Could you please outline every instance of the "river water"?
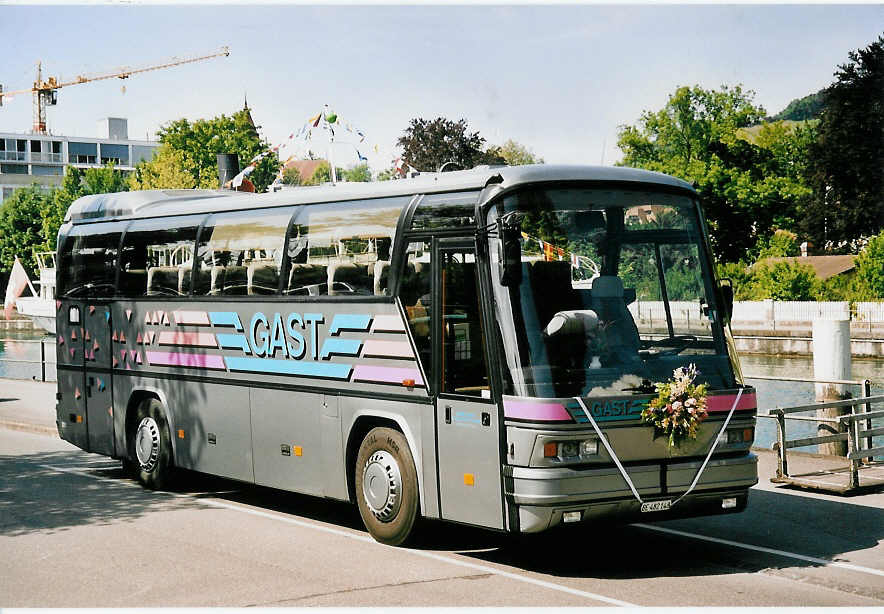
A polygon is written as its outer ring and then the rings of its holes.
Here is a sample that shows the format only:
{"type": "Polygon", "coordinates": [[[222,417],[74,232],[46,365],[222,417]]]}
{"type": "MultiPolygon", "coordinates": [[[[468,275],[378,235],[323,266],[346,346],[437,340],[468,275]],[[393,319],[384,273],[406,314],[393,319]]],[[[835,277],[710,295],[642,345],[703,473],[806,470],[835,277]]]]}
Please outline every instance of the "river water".
{"type": "MultiPolygon", "coordinates": [[[[747,377],[747,383],[754,386],[757,392],[759,415],[767,414],[770,408],[802,405],[814,402],[815,389],[812,383],[755,380],[747,377]]],[[[0,341],[0,359],[33,360],[40,361],[40,344],[33,341],[46,338],[45,348],[48,364],[46,370],[47,380],[56,381],[54,338],[30,332],[0,331],[0,338],[18,340],[14,341],[0,341]]],[[[813,362],[811,357],[782,357],[758,355],[743,355],[741,361],[744,375],[793,377],[809,379],[813,377],[813,362]]],[[[873,382],[872,395],[884,395],[884,361],[854,359],[850,379],[861,380],[869,379],[873,382]]],[[[41,369],[39,364],[5,362],[0,360],[0,377],[24,379],[41,379],[41,369]]],[[[776,439],[776,422],[769,418],[759,418],[756,431],[756,446],[769,448],[776,439]]],[[[816,435],[814,424],[800,421],[787,421],[787,437],[791,439],[816,435]]],[[[856,386],[849,387],[854,396],[861,396],[862,390],[856,386]]],[[[884,437],[875,437],[874,446],[884,446],[884,437]]],[[[873,426],[882,426],[883,420],[876,419],[873,426]]]]}

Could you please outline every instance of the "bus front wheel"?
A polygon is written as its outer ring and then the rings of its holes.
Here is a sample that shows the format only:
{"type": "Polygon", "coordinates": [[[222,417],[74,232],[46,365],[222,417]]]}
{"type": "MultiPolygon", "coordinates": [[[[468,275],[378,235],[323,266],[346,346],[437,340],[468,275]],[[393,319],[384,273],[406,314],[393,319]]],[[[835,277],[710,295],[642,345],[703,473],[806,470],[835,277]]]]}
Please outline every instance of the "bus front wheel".
{"type": "Polygon", "coordinates": [[[165,488],[170,482],[172,470],[172,454],[168,423],[162,403],[155,398],[146,398],[138,406],[134,422],[134,429],[130,435],[129,458],[134,470],[136,478],[147,488],[158,490],[165,488]]]}
{"type": "Polygon", "coordinates": [[[410,536],[418,511],[418,484],[412,455],[405,437],[398,431],[380,426],[371,430],[364,438],[358,452],[355,470],[355,489],[359,511],[366,528],[376,541],[389,545],[400,545],[410,536]]]}

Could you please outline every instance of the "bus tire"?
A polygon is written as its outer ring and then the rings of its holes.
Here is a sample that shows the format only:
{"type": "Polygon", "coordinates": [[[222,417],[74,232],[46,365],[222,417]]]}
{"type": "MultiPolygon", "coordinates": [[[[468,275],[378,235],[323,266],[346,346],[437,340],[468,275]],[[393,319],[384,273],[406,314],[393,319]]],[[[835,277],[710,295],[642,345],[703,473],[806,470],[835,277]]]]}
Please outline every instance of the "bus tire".
{"type": "Polygon", "coordinates": [[[419,505],[417,475],[412,455],[406,439],[399,431],[384,427],[371,429],[362,441],[357,456],[355,468],[355,490],[359,511],[366,528],[375,540],[384,544],[396,546],[406,541],[411,533],[418,513],[419,505]]]}
{"type": "Polygon", "coordinates": [[[146,487],[153,490],[162,490],[170,484],[173,470],[171,442],[166,414],[162,404],[158,399],[151,397],[143,400],[137,408],[134,423],[134,427],[129,439],[130,461],[133,465],[136,479],[146,487]]]}

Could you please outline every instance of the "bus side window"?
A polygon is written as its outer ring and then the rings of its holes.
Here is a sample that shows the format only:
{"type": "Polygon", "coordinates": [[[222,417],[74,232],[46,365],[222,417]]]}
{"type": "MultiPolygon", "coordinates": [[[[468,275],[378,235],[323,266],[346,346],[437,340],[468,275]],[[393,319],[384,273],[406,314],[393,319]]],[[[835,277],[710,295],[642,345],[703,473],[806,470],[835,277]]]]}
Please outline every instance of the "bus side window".
{"type": "Polygon", "coordinates": [[[431,281],[432,277],[431,256],[431,245],[427,242],[410,242],[407,248],[405,265],[401,277],[399,292],[400,299],[407,316],[409,326],[425,373],[430,374],[432,370],[431,329],[431,281]]]}
{"type": "Polygon", "coordinates": [[[134,298],[144,296],[175,296],[188,295],[190,291],[194,246],[199,218],[186,220],[175,220],[174,224],[169,220],[146,220],[133,223],[125,233],[120,259],[120,272],[118,296],[134,298]]]}
{"type": "Polygon", "coordinates": [[[277,294],[286,231],[293,208],[256,210],[213,215],[203,227],[197,249],[197,277],[193,293],[201,296],[260,295],[277,294]]]}
{"type": "Polygon", "coordinates": [[[75,228],[66,241],[60,264],[66,272],[67,279],[63,291],[66,296],[90,298],[110,297],[114,294],[118,249],[124,223],[114,222],[84,228],[75,228]]]}

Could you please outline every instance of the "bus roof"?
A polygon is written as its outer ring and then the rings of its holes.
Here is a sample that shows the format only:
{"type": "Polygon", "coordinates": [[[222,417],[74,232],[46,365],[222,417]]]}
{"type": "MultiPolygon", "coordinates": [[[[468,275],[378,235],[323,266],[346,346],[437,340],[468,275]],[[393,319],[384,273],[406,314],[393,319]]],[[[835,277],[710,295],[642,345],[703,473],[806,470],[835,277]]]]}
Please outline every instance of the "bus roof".
{"type": "Polygon", "coordinates": [[[425,173],[410,179],[304,187],[260,194],[222,190],[149,190],[92,195],[79,198],[68,209],[64,220],[76,223],[227,211],[421,194],[482,189],[490,183],[498,184],[505,190],[519,185],[551,181],[601,181],[652,184],[694,192],[693,188],[686,182],[664,174],[633,168],[602,166],[540,165],[517,166],[481,166],[470,170],[441,173],[425,173]]]}

